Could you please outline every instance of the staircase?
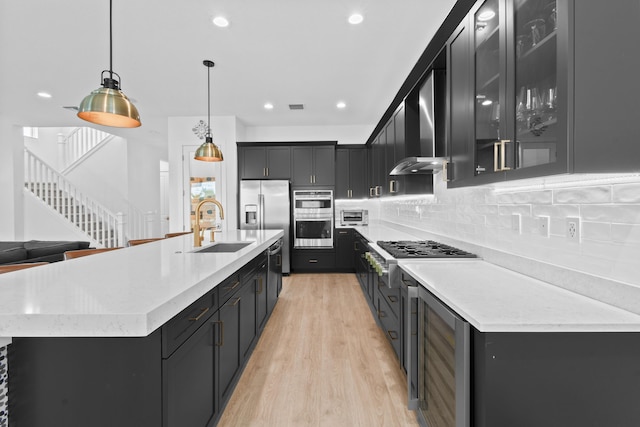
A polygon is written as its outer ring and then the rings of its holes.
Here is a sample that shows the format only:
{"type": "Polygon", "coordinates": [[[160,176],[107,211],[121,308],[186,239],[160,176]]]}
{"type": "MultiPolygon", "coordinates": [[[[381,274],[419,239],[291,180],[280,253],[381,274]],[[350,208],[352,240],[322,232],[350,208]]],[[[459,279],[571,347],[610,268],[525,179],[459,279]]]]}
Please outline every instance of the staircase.
{"type": "Polygon", "coordinates": [[[88,236],[95,245],[102,247],[114,247],[125,246],[127,241],[132,238],[144,238],[149,224],[149,218],[132,207],[129,207],[127,214],[112,212],[101,204],[81,192],[60,173],[55,170],[32,152],[25,148],[24,161],[25,181],[25,189],[33,194],[58,214],[65,218],[88,236]]]}
{"type": "Polygon", "coordinates": [[[67,136],[58,141],[61,146],[60,161],[62,168],[61,174],[65,175],[83,161],[85,157],[94,152],[96,148],[114,138],[111,134],[89,127],[80,127],[75,129],[67,136]]]}

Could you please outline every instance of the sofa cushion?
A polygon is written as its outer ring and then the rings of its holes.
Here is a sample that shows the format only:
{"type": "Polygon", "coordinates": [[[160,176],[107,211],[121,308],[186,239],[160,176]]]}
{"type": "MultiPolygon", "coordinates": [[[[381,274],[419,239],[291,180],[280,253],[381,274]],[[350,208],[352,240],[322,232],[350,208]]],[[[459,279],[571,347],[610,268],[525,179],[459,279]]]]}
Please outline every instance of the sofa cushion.
{"type": "Polygon", "coordinates": [[[24,243],[24,247],[27,251],[27,256],[29,259],[46,257],[46,256],[62,254],[66,251],[89,248],[89,242],[69,241],[29,241],[24,243]]]}
{"type": "Polygon", "coordinates": [[[17,247],[1,250],[0,251],[0,264],[10,263],[15,262],[19,262],[23,261],[27,259],[27,251],[24,247],[20,246],[21,247],[17,247]]]}
{"type": "Polygon", "coordinates": [[[24,246],[24,242],[22,241],[0,241],[0,251],[2,251],[8,249],[19,248],[23,248],[24,246]]]}

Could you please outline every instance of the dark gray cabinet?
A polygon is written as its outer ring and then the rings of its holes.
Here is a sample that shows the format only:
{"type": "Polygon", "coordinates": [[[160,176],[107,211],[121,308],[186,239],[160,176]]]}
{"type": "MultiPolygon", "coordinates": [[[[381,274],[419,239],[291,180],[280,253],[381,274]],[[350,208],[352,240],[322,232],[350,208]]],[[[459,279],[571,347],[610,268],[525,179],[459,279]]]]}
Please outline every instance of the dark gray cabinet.
{"type": "Polygon", "coordinates": [[[221,402],[226,402],[230,396],[233,390],[233,381],[240,368],[241,359],[240,354],[240,306],[241,296],[236,296],[229,299],[225,304],[220,307],[219,314],[220,337],[219,348],[219,361],[218,390],[221,402]]]}
{"type": "Polygon", "coordinates": [[[239,146],[238,151],[239,173],[240,179],[291,179],[291,148],[288,146],[270,146],[266,147],[246,146],[239,146]]]}
{"type": "Polygon", "coordinates": [[[640,59],[637,55],[629,55],[640,38],[640,29],[634,23],[638,4],[631,0],[624,0],[611,7],[596,0],[577,1],[569,0],[543,1],[485,0],[475,5],[448,42],[450,160],[453,166],[451,187],[470,185],[565,173],[635,172],[640,169],[638,163],[630,160],[638,155],[633,122],[640,112],[636,97],[640,92],[640,83],[636,77],[640,59]],[[602,22],[616,22],[615,27],[602,22]]]}
{"type": "Polygon", "coordinates": [[[267,258],[265,257],[260,263],[257,268],[255,278],[256,300],[256,326],[258,330],[261,330],[265,325],[268,318],[269,310],[269,291],[267,258]]]}
{"type": "Polygon", "coordinates": [[[168,427],[197,426],[206,426],[216,418],[218,405],[216,397],[216,376],[215,372],[216,362],[215,341],[217,323],[208,319],[189,339],[168,358],[162,361],[163,381],[163,426],[168,427]]]}
{"type": "Polygon", "coordinates": [[[367,294],[369,273],[370,267],[365,257],[365,254],[368,250],[368,242],[359,232],[354,232],[353,261],[356,275],[364,293],[367,294]]]}
{"type": "Polygon", "coordinates": [[[335,267],[336,271],[345,272],[354,272],[354,258],[353,254],[354,248],[354,230],[351,228],[337,228],[335,231],[335,240],[336,244],[335,253],[335,267]]]}
{"type": "Polygon", "coordinates": [[[335,164],[336,174],[335,185],[336,189],[334,197],[337,199],[359,199],[368,197],[367,160],[367,150],[365,146],[344,148],[346,147],[340,147],[336,148],[336,159],[335,164]]]}
{"type": "Polygon", "coordinates": [[[334,249],[294,249],[292,257],[292,267],[295,272],[329,272],[335,270],[335,253],[334,249]]]}
{"type": "Polygon", "coordinates": [[[292,147],[292,186],[331,186],[335,185],[335,144],[330,145],[323,145],[303,147],[299,146],[292,147]]]}

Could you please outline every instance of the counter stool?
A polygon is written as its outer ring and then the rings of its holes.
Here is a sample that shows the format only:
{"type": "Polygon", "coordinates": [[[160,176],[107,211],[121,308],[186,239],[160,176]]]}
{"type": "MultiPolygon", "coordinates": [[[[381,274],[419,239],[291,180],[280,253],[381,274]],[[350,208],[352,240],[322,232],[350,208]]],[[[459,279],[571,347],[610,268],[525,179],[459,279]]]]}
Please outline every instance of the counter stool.
{"type": "Polygon", "coordinates": [[[165,238],[168,238],[175,237],[188,234],[192,234],[194,232],[192,231],[182,231],[184,232],[179,232],[169,233],[165,234],[165,238]]]}
{"type": "Polygon", "coordinates": [[[164,237],[159,237],[161,238],[153,238],[139,239],[129,240],[128,242],[128,246],[134,246],[147,243],[164,239],[164,237]]]}
{"type": "Polygon", "coordinates": [[[32,263],[22,263],[18,264],[0,265],[0,274],[29,268],[49,264],[48,262],[36,262],[32,263]]]}

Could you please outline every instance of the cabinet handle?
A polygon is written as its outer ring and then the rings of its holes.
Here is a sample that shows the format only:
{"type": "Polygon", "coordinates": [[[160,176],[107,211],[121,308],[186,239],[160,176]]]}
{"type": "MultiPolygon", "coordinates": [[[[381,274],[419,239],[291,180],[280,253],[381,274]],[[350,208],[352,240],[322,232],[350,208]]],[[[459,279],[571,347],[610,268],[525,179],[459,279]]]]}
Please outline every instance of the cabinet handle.
{"type": "Polygon", "coordinates": [[[204,314],[208,312],[210,308],[211,307],[203,307],[205,308],[201,308],[201,312],[195,317],[191,317],[187,319],[190,321],[197,321],[201,319],[204,314]]]}
{"type": "Polygon", "coordinates": [[[282,264],[282,257],[279,253],[276,258],[276,266],[281,266],[282,264]]]}
{"type": "Polygon", "coordinates": [[[316,263],[319,261],[316,259],[311,259],[307,262],[312,263],[316,263]]]}
{"type": "Polygon", "coordinates": [[[506,166],[506,144],[512,142],[509,140],[501,140],[494,143],[494,172],[500,171],[504,171],[512,169],[506,166]]]}
{"type": "Polygon", "coordinates": [[[378,310],[378,316],[379,318],[383,318],[387,317],[386,313],[384,311],[380,310],[378,310]]]}
{"type": "Polygon", "coordinates": [[[353,249],[354,247],[354,251],[358,251],[359,249],[357,240],[355,243],[354,241],[353,249]]]}
{"type": "Polygon", "coordinates": [[[444,182],[448,182],[451,180],[449,176],[449,171],[448,164],[449,166],[449,161],[445,160],[443,161],[442,178],[444,182]]]}
{"type": "Polygon", "coordinates": [[[259,287],[257,293],[257,294],[261,294],[263,290],[263,281],[261,276],[260,278],[258,278],[259,287]]]}
{"type": "Polygon", "coordinates": [[[388,298],[388,299],[391,303],[395,303],[399,300],[398,299],[396,296],[390,295],[386,297],[388,298]]]}
{"type": "Polygon", "coordinates": [[[348,232],[346,231],[339,231],[339,234],[348,234],[348,232]]]}
{"type": "Polygon", "coordinates": [[[235,306],[240,302],[241,298],[239,297],[234,301],[235,302],[231,304],[231,306],[235,306]]]}
{"type": "Polygon", "coordinates": [[[389,334],[390,339],[394,341],[398,339],[398,333],[395,331],[387,331],[388,336],[389,334]]]}
{"type": "Polygon", "coordinates": [[[212,322],[220,325],[220,341],[215,344],[216,346],[220,347],[224,345],[224,322],[222,321],[214,321],[212,322]]]}
{"type": "Polygon", "coordinates": [[[374,197],[375,195],[375,189],[374,187],[370,187],[369,191],[369,195],[370,197],[374,197]]]}
{"type": "Polygon", "coordinates": [[[380,197],[381,196],[382,186],[376,186],[375,189],[375,195],[376,197],[380,197]]]}
{"type": "Polygon", "coordinates": [[[241,282],[237,281],[231,286],[227,286],[223,288],[226,290],[232,290],[236,288],[240,283],[241,282]]]}
{"type": "Polygon", "coordinates": [[[392,193],[397,193],[397,180],[390,180],[389,183],[389,192],[392,193]]]}

